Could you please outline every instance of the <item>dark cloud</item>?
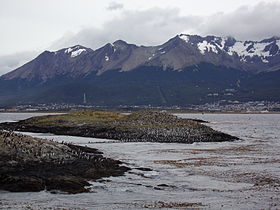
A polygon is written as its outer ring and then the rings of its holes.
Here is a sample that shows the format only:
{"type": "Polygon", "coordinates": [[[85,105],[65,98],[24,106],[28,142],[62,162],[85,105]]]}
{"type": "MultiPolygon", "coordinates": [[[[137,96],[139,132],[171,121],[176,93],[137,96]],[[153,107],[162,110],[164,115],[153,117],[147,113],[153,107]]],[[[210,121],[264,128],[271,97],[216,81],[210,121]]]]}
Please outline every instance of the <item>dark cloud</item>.
{"type": "Polygon", "coordinates": [[[122,4],[115,2],[111,2],[107,8],[109,10],[118,10],[123,8],[124,7],[123,4],[122,4]]]}

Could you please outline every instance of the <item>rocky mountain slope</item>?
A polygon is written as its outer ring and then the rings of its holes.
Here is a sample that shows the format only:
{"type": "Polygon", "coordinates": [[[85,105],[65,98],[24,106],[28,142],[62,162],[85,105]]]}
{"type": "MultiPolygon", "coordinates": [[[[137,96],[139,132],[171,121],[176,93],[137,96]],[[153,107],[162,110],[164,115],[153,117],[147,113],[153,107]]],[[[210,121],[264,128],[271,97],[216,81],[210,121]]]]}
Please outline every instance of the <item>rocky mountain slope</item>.
{"type": "Polygon", "coordinates": [[[119,40],[111,44],[109,43],[97,50],[93,50],[79,45],[53,52],[45,51],[32,61],[17,69],[3,76],[3,79],[8,80],[18,78],[31,80],[36,78],[43,81],[58,76],[67,76],[74,77],[85,76],[93,72],[99,74],[109,70],[130,71],[140,66],[160,66],[164,69],[168,68],[179,71],[186,67],[198,64],[203,62],[249,71],[259,72],[261,71],[278,70],[280,63],[280,37],[274,37],[260,41],[238,41],[231,37],[219,37],[211,36],[203,37],[192,35],[186,35],[182,34],[173,38],[161,45],[148,47],[129,44],[121,40],[119,40]]]}
{"type": "MultiPolygon", "coordinates": [[[[94,50],[78,45],[53,52],[45,51],[36,58],[15,70],[0,77],[0,96],[2,103],[14,103],[16,98],[20,103],[55,102],[78,103],[82,100],[78,99],[85,91],[91,98],[95,98],[95,104],[102,104],[111,105],[111,101],[100,98],[104,94],[110,97],[112,92],[122,97],[120,91],[128,90],[127,95],[137,95],[137,89],[141,96],[150,91],[149,86],[161,98],[169,104],[187,103],[184,98],[190,98],[190,94],[179,96],[183,99],[169,99],[182,89],[195,89],[192,94],[200,93],[195,97],[201,99],[187,101],[190,103],[207,102],[203,97],[214,92],[221,92],[227,89],[233,89],[240,90],[240,97],[250,100],[275,100],[275,98],[267,98],[263,95],[257,98],[248,94],[242,95],[241,92],[257,92],[257,89],[252,90],[248,81],[255,81],[254,85],[260,90],[266,90],[265,86],[260,85],[263,81],[262,74],[266,79],[271,77],[273,85],[278,83],[273,75],[280,69],[280,37],[274,37],[260,41],[238,41],[231,37],[221,37],[209,36],[205,37],[181,34],[158,46],[139,46],[120,40],[113,43],[109,43],[98,49],[94,50]],[[51,98],[46,94],[53,90],[57,91],[57,96],[51,98]],[[71,89],[74,94],[72,100],[65,89],[71,89]],[[38,100],[43,96],[46,100],[38,100]],[[198,91],[197,87],[204,89],[198,91]],[[211,75],[216,75],[213,80],[211,75]],[[171,90],[167,83],[171,85],[171,90]]],[[[129,101],[133,104],[150,104],[154,94],[150,99],[139,101],[126,97],[116,104],[124,104],[129,101]]],[[[278,84],[271,89],[279,89],[278,84]]]]}

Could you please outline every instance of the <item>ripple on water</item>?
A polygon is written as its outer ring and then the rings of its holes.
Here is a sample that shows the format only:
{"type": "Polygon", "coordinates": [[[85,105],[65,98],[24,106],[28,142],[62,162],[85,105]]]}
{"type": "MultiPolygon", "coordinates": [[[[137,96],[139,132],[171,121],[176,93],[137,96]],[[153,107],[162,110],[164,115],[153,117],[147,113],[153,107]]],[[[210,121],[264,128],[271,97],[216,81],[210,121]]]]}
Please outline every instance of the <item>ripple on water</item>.
{"type": "Polygon", "coordinates": [[[120,177],[109,177],[92,183],[92,193],[69,195],[60,194],[54,195],[47,192],[31,193],[18,193],[0,192],[1,200],[1,207],[9,206],[16,209],[31,204],[35,209],[46,207],[54,208],[56,207],[76,209],[90,209],[95,208],[104,209],[153,208],[171,205],[185,205],[193,203],[199,203],[198,207],[216,209],[222,208],[239,209],[266,209],[280,206],[279,194],[280,184],[280,171],[279,167],[280,153],[280,128],[280,115],[250,114],[179,114],[180,117],[191,118],[196,118],[209,121],[208,125],[215,129],[237,136],[243,140],[232,142],[208,143],[180,144],[150,143],[120,143],[112,140],[64,136],[57,136],[49,134],[28,134],[58,141],[70,142],[100,149],[107,156],[125,161],[133,170],[120,177]],[[151,168],[151,171],[138,170],[140,168],[151,168]]]}

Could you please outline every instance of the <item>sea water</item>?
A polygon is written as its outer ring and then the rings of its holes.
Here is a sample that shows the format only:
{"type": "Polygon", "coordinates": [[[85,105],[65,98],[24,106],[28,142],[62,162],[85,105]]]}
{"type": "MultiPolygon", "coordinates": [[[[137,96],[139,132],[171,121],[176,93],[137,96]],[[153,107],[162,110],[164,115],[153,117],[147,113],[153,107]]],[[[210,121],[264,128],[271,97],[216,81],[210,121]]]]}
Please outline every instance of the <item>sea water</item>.
{"type": "MultiPolygon", "coordinates": [[[[280,114],[175,114],[183,118],[195,118],[210,121],[206,124],[216,130],[218,130],[239,137],[240,140],[233,142],[184,144],[172,143],[121,143],[111,140],[36,133],[24,133],[33,136],[57,141],[71,142],[75,144],[96,148],[103,152],[105,156],[120,160],[133,169],[122,176],[105,178],[92,182],[91,192],[73,195],[63,194],[52,194],[45,191],[39,192],[15,193],[0,191],[0,209],[10,208],[15,209],[129,209],[141,209],[145,207],[156,207],[159,202],[174,204],[190,203],[191,208],[202,209],[280,209],[280,114]],[[142,168],[151,168],[151,171],[138,170],[142,168]]],[[[29,117],[34,114],[6,113],[0,113],[0,121],[14,121],[29,117]]]]}

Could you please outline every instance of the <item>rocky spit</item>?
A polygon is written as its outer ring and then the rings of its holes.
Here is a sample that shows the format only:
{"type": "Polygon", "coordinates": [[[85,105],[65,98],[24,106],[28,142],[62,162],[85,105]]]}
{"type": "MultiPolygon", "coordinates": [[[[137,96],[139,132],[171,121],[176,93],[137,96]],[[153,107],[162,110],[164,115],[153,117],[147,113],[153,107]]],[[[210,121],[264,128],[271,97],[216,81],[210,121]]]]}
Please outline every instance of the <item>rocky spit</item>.
{"type": "Polygon", "coordinates": [[[15,192],[23,192],[47,190],[53,192],[62,191],[68,193],[75,193],[88,192],[90,188],[89,180],[95,180],[103,177],[123,175],[129,168],[121,166],[122,162],[108,158],[103,157],[102,153],[95,149],[71,144],[63,144],[16,133],[2,130],[0,133],[0,189],[15,192]]]}
{"type": "Polygon", "coordinates": [[[118,140],[124,142],[150,142],[179,143],[212,142],[233,141],[238,139],[238,138],[215,130],[194,119],[182,119],[170,114],[163,112],[148,110],[143,110],[127,115],[105,112],[87,111],[57,116],[37,117],[31,118],[17,122],[0,123],[0,128],[13,131],[21,131],[43,133],[51,133],[59,135],[67,135],[87,137],[101,138],[118,140]],[[88,116],[87,120],[81,120],[86,115],[88,116]],[[110,115],[110,119],[105,118],[110,115]]]}
{"type": "Polygon", "coordinates": [[[113,112],[91,111],[85,111],[59,115],[44,116],[31,118],[17,122],[9,122],[0,124],[0,189],[14,192],[23,191],[36,191],[47,190],[52,192],[63,191],[69,193],[78,193],[90,191],[90,187],[89,180],[96,180],[103,177],[123,175],[129,168],[121,166],[122,162],[108,158],[103,157],[102,153],[95,149],[66,143],[59,143],[47,140],[35,138],[17,133],[13,131],[22,131],[68,135],[101,138],[118,140],[122,142],[155,142],[176,143],[210,142],[233,141],[239,138],[220,132],[216,131],[196,120],[188,119],[182,119],[168,113],[148,110],[136,112],[128,115],[113,112]]]}

